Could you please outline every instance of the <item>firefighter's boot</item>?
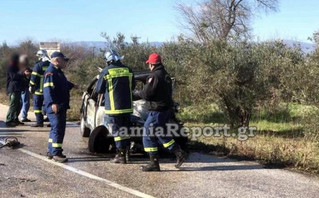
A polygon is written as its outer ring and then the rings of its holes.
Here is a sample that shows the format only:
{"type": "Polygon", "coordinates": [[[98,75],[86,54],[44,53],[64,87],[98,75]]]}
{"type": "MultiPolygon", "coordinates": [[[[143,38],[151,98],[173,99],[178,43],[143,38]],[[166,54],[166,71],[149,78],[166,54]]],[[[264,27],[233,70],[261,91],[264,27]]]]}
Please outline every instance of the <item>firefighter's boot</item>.
{"type": "Polygon", "coordinates": [[[158,156],[156,155],[150,155],[150,163],[148,165],[140,167],[143,169],[141,170],[145,172],[156,171],[160,171],[159,161],[158,160],[158,156]]]}
{"type": "Polygon", "coordinates": [[[64,163],[68,161],[68,160],[65,155],[62,154],[62,152],[56,155],[52,156],[52,159],[57,162],[64,163]]]}
{"type": "Polygon", "coordinates": [[[126,161],[126,151],[125,149],[122,149],[118,150],[116,155],[115,158],[114,158],[111,160],[109,161],[112,163],[117,163],[124,164],[128,163],[126,161]]]}
{"type": "Polygon", "coordinates": [[[188,154],[184,151],[181,149],[179,145],[174,145],[173,149],[172,147],[172,151],[175,155],[177,160],[177,162],[175,166],[176,168],[180,168],[181,166],[188,157],[188,154]]]}

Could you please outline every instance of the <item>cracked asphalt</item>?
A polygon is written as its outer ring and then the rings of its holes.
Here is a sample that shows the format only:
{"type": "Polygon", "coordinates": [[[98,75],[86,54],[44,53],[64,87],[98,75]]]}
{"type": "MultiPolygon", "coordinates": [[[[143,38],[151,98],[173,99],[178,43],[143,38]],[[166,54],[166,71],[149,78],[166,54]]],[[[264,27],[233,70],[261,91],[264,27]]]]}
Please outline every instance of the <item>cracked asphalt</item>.
{"type": "MultiPolygon", "coordinates": [[[[256,162],[246,161],[240,161],[192,152],[188,160],[179,171],[174,166],[174,160],[169,158],[161,159],[161,172],[145,173],[140,171],[140,165],[145,163],[149,160],[141,155],[134,155],[130,164],[124,165],[115,165],[108,162],[112,155],[94,155],[88,152],[87,145],[88,139],[80,137],[79,126],[74,123],[68,123],[64,144],[64,153],[70,158],[63,168],[45,159],[49,128],[34,129],[30,127],[32,123],[14,128],[5,128],[4,122],[7,109],[5,105],[0,105],[0,136],[17,136],[21,144],[22,149],[0,148],[0,197],[6,198],[13,197],[134,197],[138,196],[143,197],[308,197],[319,197],[319,178],[281,169],[267,169],[256,162]]],[[[34,116],[30,113],[30,119],[34,120],[34,116]]]]}

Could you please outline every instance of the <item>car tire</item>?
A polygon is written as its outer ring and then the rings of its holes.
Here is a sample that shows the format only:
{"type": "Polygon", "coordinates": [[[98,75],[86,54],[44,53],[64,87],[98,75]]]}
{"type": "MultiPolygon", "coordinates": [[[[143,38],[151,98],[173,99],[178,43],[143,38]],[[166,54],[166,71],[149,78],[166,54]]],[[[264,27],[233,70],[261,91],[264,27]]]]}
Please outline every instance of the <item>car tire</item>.
{"type": "Polygon", "coordinates": [[[115,149],[114,139],[110,136],[108,136],[109,133],[106,127],[104,126],[99,126],[93,130],[89,138],[88,144],[89,150],[92,153],[110,153],[114,151],[115,149]]]}
{"type": "Polygon", "coordinates": [[[90,130],[87,126],[86,128],[85,121],[83,114],[81,117],[80,126],[80,130],[82,137],[89,137],[90,135],[90,130]]]}

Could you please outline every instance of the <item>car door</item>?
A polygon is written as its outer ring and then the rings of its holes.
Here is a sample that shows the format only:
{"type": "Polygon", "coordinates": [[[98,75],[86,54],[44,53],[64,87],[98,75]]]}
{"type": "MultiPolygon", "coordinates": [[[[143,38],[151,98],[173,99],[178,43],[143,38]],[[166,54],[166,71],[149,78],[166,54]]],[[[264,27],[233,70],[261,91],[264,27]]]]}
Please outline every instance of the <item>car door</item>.
{"type": "Polygon", "coordinates": [[[98,98],[96,111],[95,120],[95,127],[97,127],[103,125],[104,125],[104,119],[105,113],[104,94],[102,96],[98,98]]]}
{"type": "Polygon", "coordinates": [[[83,92],[82,99],[81,112],[81,116],[84,118],[84,122],[87,123],[87,112],[89,101],[90,97],[91,98],[97,79],[98,78],[94,78],[90,83],[88,87],[84,93],[83,92]]]}
{"type": "Polygon", "coordinates": [[[87,123],[89,127],[93,130],[95,127],[95,114],[97,106],[98,93],[96,91],[96,87],[94,86],[93,90],[88,100],[87,109],[87,123]]]}

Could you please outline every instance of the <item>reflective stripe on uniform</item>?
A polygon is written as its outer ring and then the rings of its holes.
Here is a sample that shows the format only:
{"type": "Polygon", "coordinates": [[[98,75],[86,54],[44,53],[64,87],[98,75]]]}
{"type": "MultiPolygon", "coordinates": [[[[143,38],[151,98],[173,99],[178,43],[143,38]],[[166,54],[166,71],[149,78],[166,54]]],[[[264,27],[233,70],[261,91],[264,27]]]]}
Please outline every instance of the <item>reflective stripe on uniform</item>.
{"type": "Polygon", "coordinates": [[[41,70],[46,71],[48,67],[48,66],[45,66],[41,68],[43,69],[41,70]]]}
{"type": "Polygon", "coordinates": [[[133,102],[131,105],[132,108],[128,109],[115,109],[114,92],[113,81],[111,81],[115,78],[124,77],[128,77],[129,79],[129,86],[131,101],[132,101],[132,89],[131,91],[132,83],[132,79],[133,75],[129,70],[128,68],[114,68],[108,70],[108,74],[104,76],[104,79],[108,81],[109,96],[110,104],[110,110],[106,110],[105,113],[108,114],[116,114],[133,113],[133,102]]]}
{"type": "Polygon", "coordinates": [[[54,140],[50,138],[48,141],[50,143],[54,142],[52,141],[54,140]]]}
{"type": "Polygon", "coordinates": [[[164,147],[167,148],[174,144],[175,142],[173,138],[172,140],[168,142],[163,144],[164,147]]]}
{"type": "Polygon", "coordinates": [[[45,88],[46,87],[54,87],[54,83],[52,82],[48,82],[50,83],[45,83],[43,87],[45,88]]]}
{"type": "Polygon", "coordinates": [[[120,110],[105,110],[105,113],[108,114],[120,114],[129,113],[133,113],[133,109],[124,109],[120,110]]]}
{"type": "Polygon", "coordinates": [[[130,137],[114,137],[114,141],[120,141],[130,139],[130,137]]]}
{"type": "Polygon", "coordinates": [[[157,152],[158,150],[158,148],[156,147],[146,147],[144,148],[145,152],[157,152]]]}
{"type": "Polygon", "coordinates": [[[36,84],[32,81],[30,81],[31,86],[32,85],[34,85],[36,84]]]}
{"type": "Polygon", "coordinates": [[[43,93],[41,92],[37,92],[36,90],[35,95],[43,95],[43,93]]]}
{"type": "Polygon", "coordinates": [[[43,92],[43,82],[44,80],[42,76],[40,79],[40,92],[43,92]]]}
{"type": "Polygon", "coordinates": [[[108,72],[108,74],[104,77],[106,80],[112,78],[124,77],[128,77],[133,75],[129,70],[128,68],[112,68],[114,69],[109,69],[108,72]]]}
{"type": "Polygon", "coordinates": [[[37,76],[42,77],[44,76],[38,73],[33,71],[31,74],[37,76]]]}
{"type": "Polygon", "coordinates": [[[52,147],[55,148],[61,148],[62,147],[62,143],[52,143],[52,147]]]}
{"type": "Polygon", "coordinates": [[[34,113],[42,113],[42,110],[34,110],[34,113]]]}
{"type": "Polygon", "coordinates": [[[114,92],[112,80],[112,78],[110,78],[109,80],[108,78],[109,92],[110,106],[111,110],[114,110],[115,108],[114,100],[114,96],[113,92],[114,92]]]}

